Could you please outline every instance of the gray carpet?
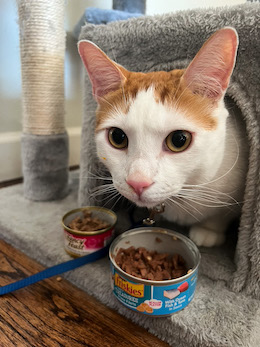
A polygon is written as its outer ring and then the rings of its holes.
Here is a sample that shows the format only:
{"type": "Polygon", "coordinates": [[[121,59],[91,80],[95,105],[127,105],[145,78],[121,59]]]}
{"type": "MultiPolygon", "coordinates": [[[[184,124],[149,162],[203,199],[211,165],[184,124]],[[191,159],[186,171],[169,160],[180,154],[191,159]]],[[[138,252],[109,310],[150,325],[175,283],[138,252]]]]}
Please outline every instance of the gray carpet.
{"type": "MultiPolygon", "coordinates": [[[[225,247],[220,249],[216,248],[209,250],[201,249],[202,257],[197,288],[194,299],[187,308],[169,317],[161,318],[154,318],[141,315],[125,308],[114,298],[110,288],[109,271],[109,260],[106,258],[65,274],[67,279],[108,306],[116,310],[121,314],[147,329],[153,334],[173,346],[226,346],[243,346],[256,347],[260,345],[260,302],[257,300],[240,293],[234,293],[229,288],[229,280],[234,268],[233,258],[234,248],[228,242],[225,247]],[[215,275],[222,278],[216,281],[215,275]]],[[[78,173],[72,172],[70,178],[70,193],[64,200],[48,202],[33,202],[25,199],[23,195],[23,188],[22,184],[11,187],[0,189],[0,226],[1,238],[5,240],[25,253],[44,265],[49,266],[71,259],[65,252],[63,246],[63,235],[61,225],[61,218],[69,210],[77,207],[78,173]]]]}

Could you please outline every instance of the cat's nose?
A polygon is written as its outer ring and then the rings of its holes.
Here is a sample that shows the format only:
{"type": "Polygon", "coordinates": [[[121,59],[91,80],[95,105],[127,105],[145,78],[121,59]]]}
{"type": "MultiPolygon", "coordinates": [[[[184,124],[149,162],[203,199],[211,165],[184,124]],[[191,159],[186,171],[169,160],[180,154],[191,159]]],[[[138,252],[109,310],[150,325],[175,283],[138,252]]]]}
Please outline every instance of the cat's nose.
{"type": "Polygon", "coordinates": [[[141,175],[135,174],[137,175],[132,175],[128,177],[126,181],[128,185],[132,187],[138,196],[141,196],[142,193],[145,188],[147,188],[153,184],[153,182],[151,179],[141,175]]]}

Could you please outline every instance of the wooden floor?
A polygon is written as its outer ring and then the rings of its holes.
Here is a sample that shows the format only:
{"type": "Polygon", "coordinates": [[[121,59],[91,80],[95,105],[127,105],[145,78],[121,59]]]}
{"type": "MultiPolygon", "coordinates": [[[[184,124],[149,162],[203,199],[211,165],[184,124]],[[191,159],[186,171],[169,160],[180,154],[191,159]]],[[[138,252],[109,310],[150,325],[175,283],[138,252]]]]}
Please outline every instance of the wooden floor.
{"type": "MultiPolygon", "coordinates": [[[[73,347],[83,346],[104,347],[117,347],[131,346],[144,347],[169,346],[143,329],[102,304],[64,279],[58,277],[42,281],[7,295],[0,297],[0,347],[16,346],[21,347],[27,346],[40,347],[64,346],[73,347]]],[[[0,287],[42,270],[42,266],[0,239],[0,287]]]]}

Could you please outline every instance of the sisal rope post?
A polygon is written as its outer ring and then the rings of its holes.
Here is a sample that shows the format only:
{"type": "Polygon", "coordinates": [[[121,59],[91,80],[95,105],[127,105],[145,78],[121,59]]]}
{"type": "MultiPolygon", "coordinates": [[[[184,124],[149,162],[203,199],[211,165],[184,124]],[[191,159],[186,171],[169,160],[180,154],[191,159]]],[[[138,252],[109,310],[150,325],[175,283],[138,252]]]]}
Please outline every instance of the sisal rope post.
{"type": "Polygon", "coordinates": [[[65,10],[64,0],[17,0],[20,30],[20,46],[22,81],[23,126],[22,145],[22,154],[25,196],[34,200],[51,200],[63,197],[67,193],[68,170],[68,138],[65,128],[64,113],[64,66],[65,44],[64,14],[65,10]]]}

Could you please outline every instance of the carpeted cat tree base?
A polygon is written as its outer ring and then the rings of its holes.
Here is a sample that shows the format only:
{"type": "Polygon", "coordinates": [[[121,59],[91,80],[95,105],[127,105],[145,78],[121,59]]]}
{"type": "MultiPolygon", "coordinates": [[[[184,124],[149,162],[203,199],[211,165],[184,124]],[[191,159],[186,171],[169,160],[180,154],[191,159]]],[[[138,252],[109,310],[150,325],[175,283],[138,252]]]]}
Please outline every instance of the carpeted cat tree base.
{"type": "MultiPolygon", "coordinates": [[[[153,318],[134,312],[120,304],[113,295],[110,285],[110,267],[108,257],[65,274],[67,279],[106,305],[114,309],[124,316],[130,319],[169,344],[174,347],[256,347],[260,346],[260,301],[242,293],[234,293],[229,288],[229,282],[235,267],[233,260],[234,245],[228,241],[224,248],[200,249],[202,257],[199,272],[199,278],[194,299],[186,308],[171,316],[162,318],[153,318]]],[[[63,232],[61,226],[61,218],[69,210],[78,206],[77,201],[78,177],[74,171],[70,177],[70,182],[69,186],[70,194],[62,200],[49,202],[35,202],[24,198],[22,185],[0,189],[0,225],[1,237],[14,246],[46,266],[50,266],[71,259],[65,252],[63,244],[63,232]],[[12,210],[12,218],[9,217],[12,210]]],[[[174,228],[173,224],[166,227],[174,228]]]]}
{"type": "Polygon", "coordinates": [[[68,193],[68,159],[69,155],[68,150],[68,135],[66,131],[64,134],[47,135],[43,136],[41,135],[23,134],[21,139],[22,145],[22,160],[24,180],[24,195],[27,199],[42,201],[58,199],[65,197],[68,193]]]}

